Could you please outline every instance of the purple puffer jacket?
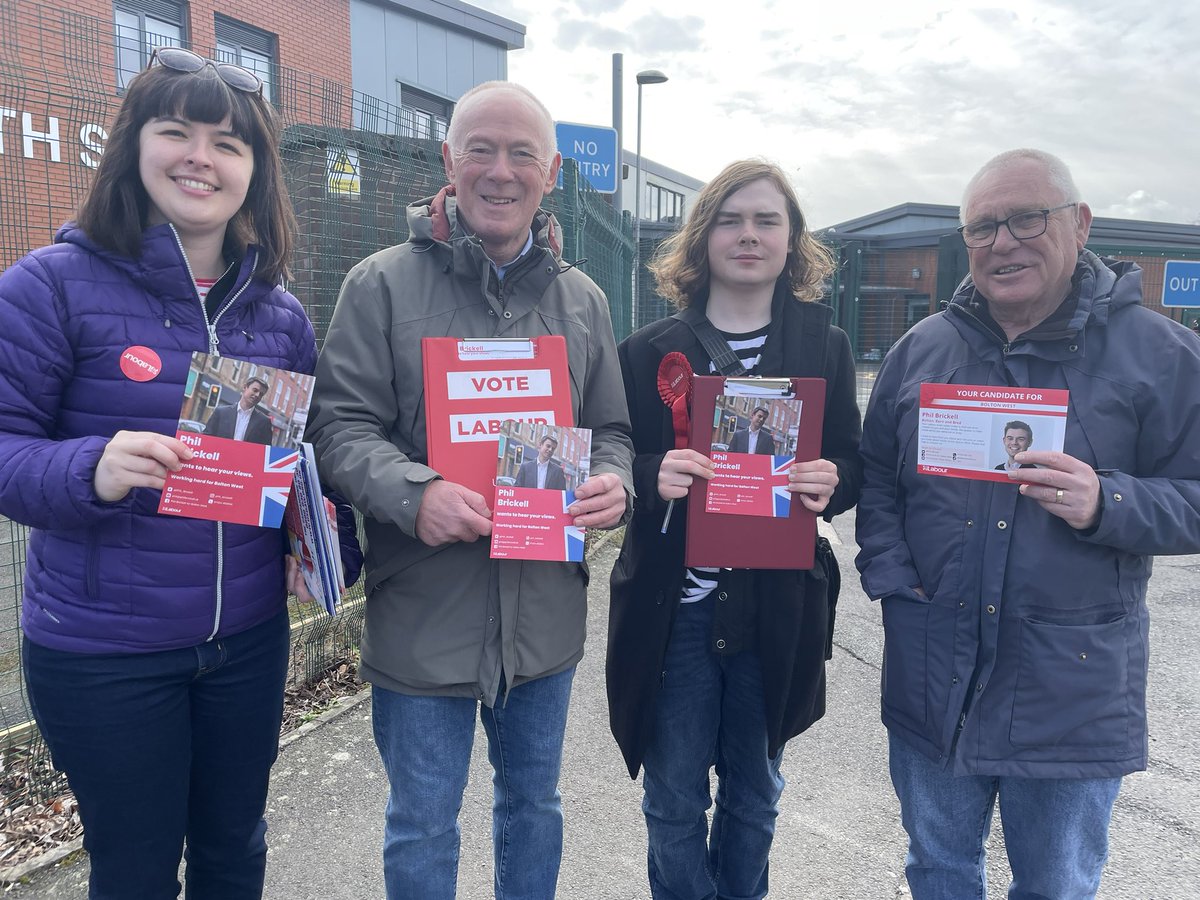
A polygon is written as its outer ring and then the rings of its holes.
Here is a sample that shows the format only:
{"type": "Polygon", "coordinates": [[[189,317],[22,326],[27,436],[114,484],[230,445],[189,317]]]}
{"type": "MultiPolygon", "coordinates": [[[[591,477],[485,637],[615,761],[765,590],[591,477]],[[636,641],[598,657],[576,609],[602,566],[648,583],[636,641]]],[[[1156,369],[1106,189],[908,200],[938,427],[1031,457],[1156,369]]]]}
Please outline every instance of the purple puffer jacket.
{"type": "MultiPolygon", "coordinates": [[[[22,613],[24,634],[38,645],[65,651],[100,653],[145,652],[185,647],[248,629],[279,613],[285,602],[283,546],[279,530],[231,525],[156,514],[160,491],[140,488],[111,505],[95,497],[93,473],[108,439],[120,429],[175,433],[192,352],[211,349],[204,313],[172,226],[156,226],[144,232],[142,254],[132,260],[98,248],[70,223],[59,230],[55,244],[29,254],[0,276],[0,514],[31,527],[22,613]],[[126,378],[119,363],[124,350],[132,346],[150,347],[161,359],[161,373],[145,383],[126,378]]],[[[230,296],[234,303],[219,313],[214,327],[220,354],[309,374],[315,368],[316,348],[313,330],[299,302],[282,288],[251,276],[257,252],[250,248],[230,296]]]]}

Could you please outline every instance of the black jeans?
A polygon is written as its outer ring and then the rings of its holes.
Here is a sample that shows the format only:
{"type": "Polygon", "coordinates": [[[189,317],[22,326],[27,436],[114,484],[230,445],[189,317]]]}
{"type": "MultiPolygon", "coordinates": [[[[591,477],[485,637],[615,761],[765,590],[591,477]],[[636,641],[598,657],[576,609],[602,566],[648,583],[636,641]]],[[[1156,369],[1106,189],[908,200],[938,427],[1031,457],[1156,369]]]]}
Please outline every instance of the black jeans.
{"type": "Polygon", "coordinates": [[[290,641],[286,611],[267,622],[233,636],[182,649],[141,654],[82,654],[52,650],[25,640],[23,646],[25,677],[33,713],[57,768],[64,772],[78,800],[91,867],[90,900],[177,898],[180,887],[177,876],[183,844],[187,843],[186,896],[189,900],[240,900],[261,898],[266,851],[264,814],[270,769],[276,757],[290,641]]]}

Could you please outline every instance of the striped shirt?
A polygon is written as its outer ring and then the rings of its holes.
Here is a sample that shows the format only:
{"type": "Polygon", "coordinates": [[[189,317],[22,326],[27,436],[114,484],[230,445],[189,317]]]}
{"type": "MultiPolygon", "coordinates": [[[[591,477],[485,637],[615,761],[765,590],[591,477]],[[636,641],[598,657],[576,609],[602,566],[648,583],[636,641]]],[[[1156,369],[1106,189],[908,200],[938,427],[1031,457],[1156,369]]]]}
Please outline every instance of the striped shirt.
{"type": "Polygon", "coordinates": [[[218,279],[200,279],[198,278],[194,280],[198,296],[202,303],[206,300],[209,293],[212,288],[216,283],[218,279]]]}
{"type": "MultiPolygon", "coordinates": [[[[736,334],[720,332],[749,374],[753,374],[761,358],[761,352],[766,340],[769,328],[769,324],[750,333],[736,334]]],[[[716,587],[720,569],[711,567],[689,567],[686,571],[681,593],[681,602],[686,603],[696,602],[703,599],[716,587]]],[[[714,366],[710,361],[710,374],[719,374],[714,366]]]]}

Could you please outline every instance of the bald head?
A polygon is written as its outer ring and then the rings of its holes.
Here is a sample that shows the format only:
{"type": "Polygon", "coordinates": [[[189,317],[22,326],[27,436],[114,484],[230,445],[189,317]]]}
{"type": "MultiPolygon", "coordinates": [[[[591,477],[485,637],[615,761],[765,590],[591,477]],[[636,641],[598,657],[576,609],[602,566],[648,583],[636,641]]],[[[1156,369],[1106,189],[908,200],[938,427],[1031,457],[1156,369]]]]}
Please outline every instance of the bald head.
{"type": "Polygon", "coordinates": [[[1071,203],[1080,201],[1081,197],[1067,166],[1060,158],[1047,152],[1029,148],[1019,148],[1000,153],[985,163],[966,185],[960,208],[960,222],[966,223],[967,211],[978,183],[990,174],[1019,167],[1036,167],[1044,173],[1045,179],[1060,195],[1056,203],[1071,203]]]}
{"type": "Polygon", "coordinates": [[[556,151],[557,140],[554,121],[548,110],[533,93],[521,85],[504,81],[489,81],[476,86],[464,94],[456,104],[445,140],[453,154],[462,150],[466,131],[465,123],[469,122],[475,110],[493,100],[503,97],[515,99],[528,109],[537,125],[536,140],[544,158],[549,159],[556,151]]]}

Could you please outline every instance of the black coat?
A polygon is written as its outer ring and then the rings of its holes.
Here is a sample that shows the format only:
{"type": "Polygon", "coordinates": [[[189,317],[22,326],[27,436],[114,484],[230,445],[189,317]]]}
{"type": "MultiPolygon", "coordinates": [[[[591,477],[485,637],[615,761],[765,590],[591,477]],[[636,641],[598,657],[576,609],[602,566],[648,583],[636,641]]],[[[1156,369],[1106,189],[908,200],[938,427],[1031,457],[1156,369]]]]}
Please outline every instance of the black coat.
{"type": "MultiPolygon", "coordinates": [[[[660,534],[666,503],[657,493],[657,475],[665,452],[675,446],[670,414],[657,393],[657,371],[662,357],[670,351],[683,351],[697,374],[708,374],[710,360],[688,325],[671,317],[642,328],[618,347],[633,430],[635,506],[612,577],[606,673],[611,728],[634,779],[640,769],[654,719],[665,650],[678,606],[684,573],[685,500],[677,501],[667,534],[660,534]]],[[[769,752],[773,757],[786,741],[819,719],[824,713],[826,643],[830,624],[829,581],[821,563],[812,570],[756,570],[746,573],[747,648],[757,653],[763,670],[769,752]]],[[[858,502],[863,468],[857,451],[861,429],[851,348],[844,332],[830,325],[833,310],[821,304],[797,301],[783,289],[776,290],[771,328],[756,372],[769,376],[824,377],[828,380],[821,455],[837,465],[840,481],[824,514],[827,520],[858,502]],[[813,371],[814,355],[801,341],[808,317],[817,317],[815,336],[826,335],[825,371],[813,371]]]]}

